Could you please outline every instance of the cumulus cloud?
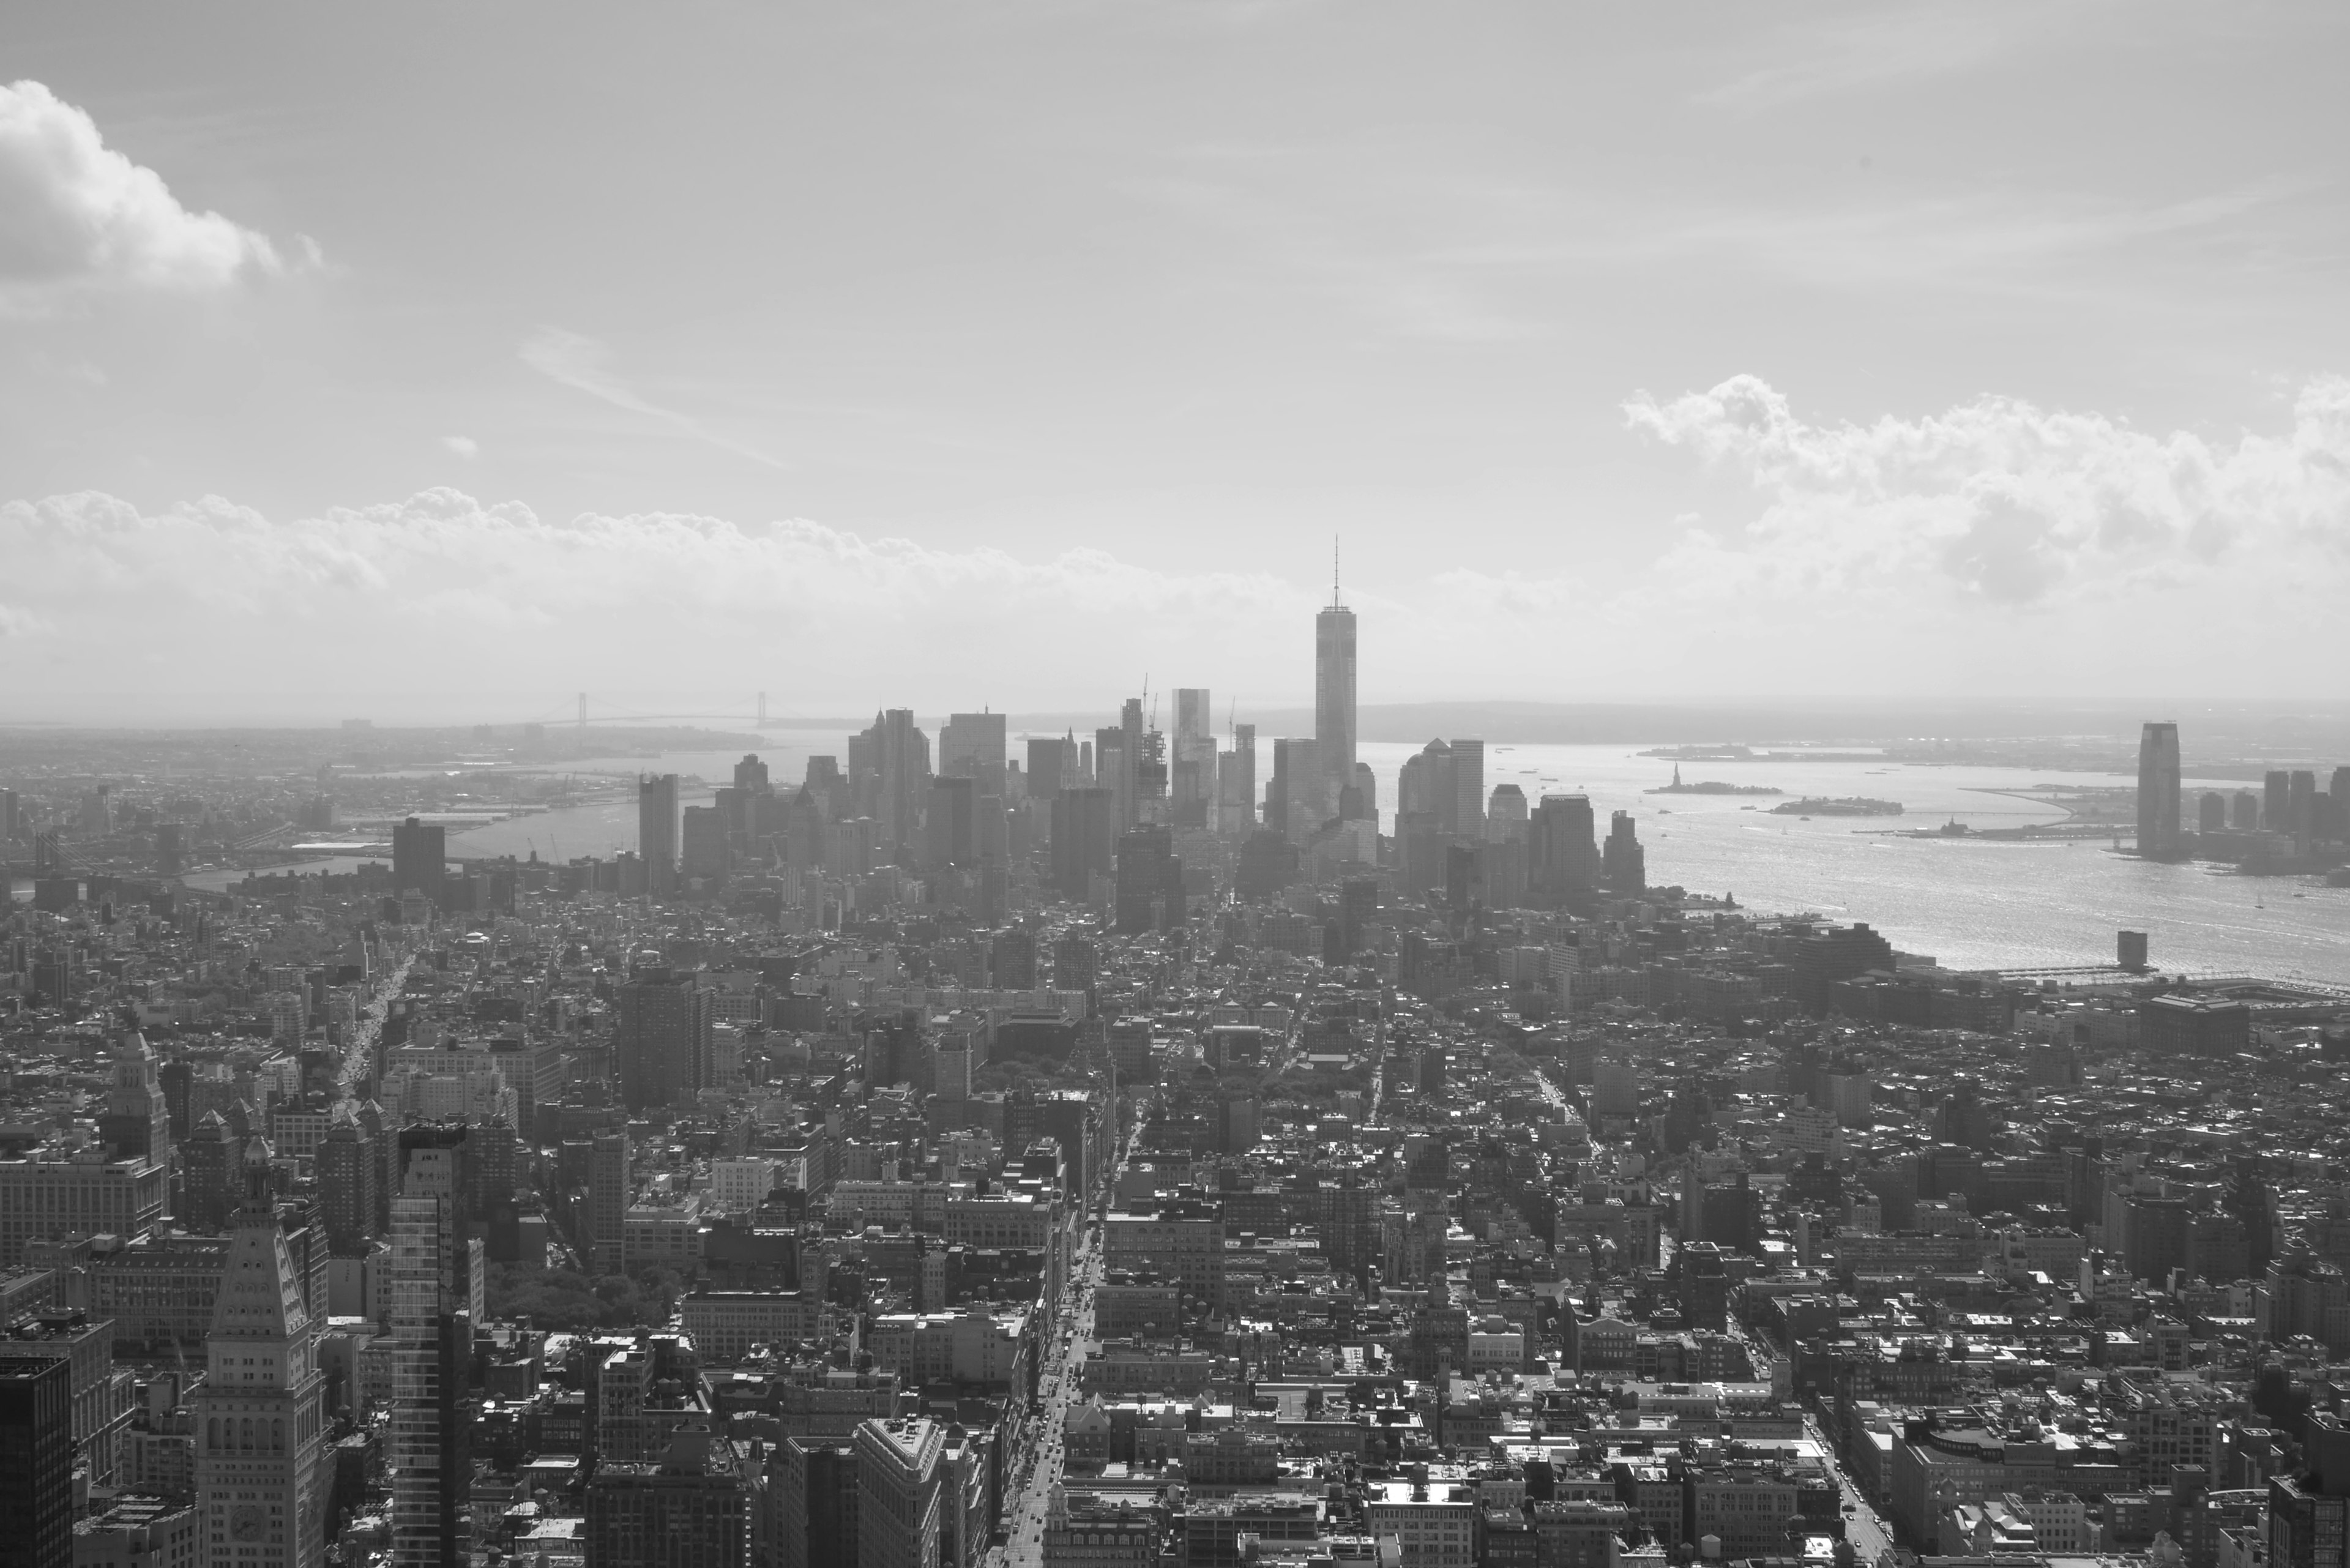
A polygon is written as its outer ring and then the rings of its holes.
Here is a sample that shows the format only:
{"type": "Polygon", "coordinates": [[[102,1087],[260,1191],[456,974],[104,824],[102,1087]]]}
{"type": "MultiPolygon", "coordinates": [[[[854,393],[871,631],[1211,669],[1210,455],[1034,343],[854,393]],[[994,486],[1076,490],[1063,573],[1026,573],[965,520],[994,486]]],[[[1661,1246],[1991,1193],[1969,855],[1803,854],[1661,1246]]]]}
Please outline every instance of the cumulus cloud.
{"type": "Polygon", "coordinates": [[[1291,657],[1316,603],[1313,590],[1258,574],[1164,571],[1089,548],[1029,560],[990,547],[954,550],[795,521],[747,527],[709,516],[661,514],[548,520],[516,502],[493,505],[444,487],[393,503],[277,523],[216,496],[155,513],[97,492],[0,504],[0,558],[26,638],[72,649],[76,677],[92,692],[182,678],[193,688],[263,693],[347,683],[360,691],[490,684],[500,690],[709,685],[713,672],[765,682],[801,711],[875,701],[1048,702],[1138,684],[1176,648],[1214,650],[1232,669],[1291,657]],[[201,652],[181,669],[150,670],[153,649],[201,652]]]}
{"type": "Polygon", "coordinates": [[[473,438],[463,435],[447,435],[441,438],[441,443],[448,451],[463,458],[471,459],[478,456],[480,450],[479,443],[473,438]]]}
{"type": "Polygon", "coordinates": [[[2189,431],[2152,434],[2105,415],[2045,410],[2016,399],[1985,398],[1923,419],[1825,425],[1803,421],[1782,392],[1749,375],[1663,402],[1642,394],[1625,405],[1631,429],[1746,474],[1766,500],[1763,512],[1725,546],[1817,585],[1856,593],[1913,592],[1930,582],[2000,606],[2060,606],[2245,564],[2266,569],[2289,557],[2338,571],[2350,546],[2350,379],[2318,378],[2300,390],[2289,431],[2217,441],[2189,431]]]}
{"type": "Polygon", "coordinates": [[[698,441],[765,465],[780,468],[785,465],[770,454],[720,432],[691,415],[660,405],[641,395],[612,369],[609,348],[599,340],[560,327],[544,327],[525,342],[519,353],[523,361],[552,380],[626,410],[662,421],[698,441]]]}
{"type": "MultiPolygon", "coordinates": [[[[226,287],[248,276],[281,276],[290,265],[269,238],[213,212],[192,212],[175,198],[160,175],[106,145],[92,117],[35,80],[0,87],[0,286],[16,296],[80,286],[198,292],[226,287]]],[[[308,262],[317,260],[316,246],[302,239],[298,254],[308,262]]]]}
{"type": "Polygon", "coordinates": [[[1984,397],[1930,417],[1817,424],[1797,415],[1785,395],[1754,376],[1663,401],[1640,394],[1624,408],[1630,429],[1747,478],[1763,501],[1761,512],[1737,527],[1685,529],[1626,608],[1705,621],[1721,636],[1773,637],[1789,649],[1834,639],[1894,670],[1929,665],[2030,688],[2168,681],[2176,691],[2254,679],[2266,659],[2251,652],[2284,626],[2322,623],[2350,580],[2350,379],[2318,377],[2300,389],[2286,429],[2219,440],[2189,431],[2149,432],[2106,415],[2044,410],[2014,398],[1984,397]]]}

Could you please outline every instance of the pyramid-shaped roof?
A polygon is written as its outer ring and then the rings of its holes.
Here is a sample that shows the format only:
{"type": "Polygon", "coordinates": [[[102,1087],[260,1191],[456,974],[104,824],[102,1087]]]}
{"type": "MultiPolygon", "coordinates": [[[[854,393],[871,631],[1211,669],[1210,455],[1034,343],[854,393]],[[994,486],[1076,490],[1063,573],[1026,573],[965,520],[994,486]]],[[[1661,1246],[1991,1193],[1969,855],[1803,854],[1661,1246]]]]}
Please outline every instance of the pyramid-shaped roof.
{"type": "Polygon", "coordinates": [[[224,1264],[211,1329],[212,1335],[258,1340],[286,1340],[298,1334],[308,1326],[301,1285],[282,1232],[273,1213],[249,1210],[240,1214],[224,1264]]]}

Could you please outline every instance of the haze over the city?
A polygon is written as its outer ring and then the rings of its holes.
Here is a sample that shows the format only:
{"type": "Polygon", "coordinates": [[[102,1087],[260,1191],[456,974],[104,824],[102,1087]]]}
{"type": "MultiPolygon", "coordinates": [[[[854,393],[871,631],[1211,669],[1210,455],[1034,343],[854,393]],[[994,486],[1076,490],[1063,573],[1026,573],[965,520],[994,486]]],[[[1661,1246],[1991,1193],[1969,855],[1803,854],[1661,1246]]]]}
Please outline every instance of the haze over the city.
{"type": "Polygon", "coordinates": [[[1268,708],[1307,699],[1299,626],[1328,596],[1333,537],[1363,638],[1364,701],[1799,695],[2327,697],[2341,682],[2319,644],[2350,569],[2350,371],[2338,9],[2087,5],[1616,11],[1275,5],[619,10],[255,7],[17,15],[0,121],[0,720],[138,722],[529,717],[572,690],[768,692],[775,713],[1088,707],[1154,673],[1268,708]]]}

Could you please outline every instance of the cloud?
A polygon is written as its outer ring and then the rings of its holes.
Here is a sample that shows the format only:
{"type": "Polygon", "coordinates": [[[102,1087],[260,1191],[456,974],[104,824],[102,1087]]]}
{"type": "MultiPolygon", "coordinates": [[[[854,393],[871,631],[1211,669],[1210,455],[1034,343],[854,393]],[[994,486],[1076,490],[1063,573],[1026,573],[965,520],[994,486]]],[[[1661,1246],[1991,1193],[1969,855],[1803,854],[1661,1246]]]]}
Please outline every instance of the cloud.
{"type": "Polygon", "coordinates": [[[609,369],[609,349],[601,341],[560,327],[544,327],[525,341],[519,352],[523,361],[552,380],[621,409],[663,421],[699,441],[762,464],[783,469],[785,465],[772,455],[711,429],[698,419],[645,399],[609,369]]]}
{"type": "Polygon", "coordinates": [[[1820,97],[1887,88],[1972,69],[2005,54],[2028,38],[2050,30],[2043,7],[1991,8],[1896,7],[1787,29],[1783,61],[1756,69],[1695,95],[1700,103],[1739,109],[1770,109],[1820,97]]]}
{"type": "Polygon", "coordinates": [[[463,458],[471,459],[478,456],[480,450],[479,443],[473,438],[463,435],[447,435],[441,438],[441,444],[448,451],[463,458]]]}
{"type": "MultiPolygon", "coordinates": [[[[107,146],[88,112],[58,99],[42,83],[26,80],[0,88],[0,288],[19,296],[80,287],[195,292],[223,289],[247,278],[284,276],[290,267],[270,238],[212,212],[192,212],[174,198],[161,176],[107,146]]],[[[317,248],[305,238],[298,243],[306,265],[316,265],[317,248]]]]}
{"type": "Polygon", "coordinates": [[[1720,617],[1746,627],[1835,632],[1858,644],[1880,636],[1887,651],[1946,646],[2017,666],[2123,651],[2145,667],[2228,669],[2230,639],[2259,644],[2278,626],[2332,613],[2322,607],[2350,584],[2350,379],[2318,377],[2300,389],[2287,431],[2219,440],[2184,431],[2153,434],[2106,415],[2048,410],[2014,398],[1986,397],[1925,418],[1817,425],[1798,416],[1784,395],[1757,377],[1742,376],[1665,401],[1638,395],[1624,406],[1630,429],[1748,478],[1764,504],[1746,525],[1720,534],[1691,528],[1668,549],[1644,597],[1656,610],[1720,617]]]}
{"type": "Polygon", "coordinates": [[[386,686],[385,648],[400,649],[398,684],[416,691],[483,680],[487,659],[502,689],[643,688],[667,677],[698,689],[720,670],[792,691],[801,711],[882,700],[965,703],[1099,699],[1098,682],[1134,687],[1176,647],[1211,649],[1231,671],[1261,670],[1291,654],[1318,600],[1314,588],[1246,572],[1162,570],[1088,548],[1031,561],[986,546],[950,550],[795,520],[752,526],[683,513],[545,519],[519,503],[490,504],[444,487],[393,503],[279,522],[215,496],[154,513],[99,492],[0,504],[0,559],[9,563],[6,595],[26,631],[72,649],[81,689],[102,692],[168,680],[240,692],[386,686]],[[155,648],[202,650],[184,671],[151,672],[144,655],[155,648]]]}

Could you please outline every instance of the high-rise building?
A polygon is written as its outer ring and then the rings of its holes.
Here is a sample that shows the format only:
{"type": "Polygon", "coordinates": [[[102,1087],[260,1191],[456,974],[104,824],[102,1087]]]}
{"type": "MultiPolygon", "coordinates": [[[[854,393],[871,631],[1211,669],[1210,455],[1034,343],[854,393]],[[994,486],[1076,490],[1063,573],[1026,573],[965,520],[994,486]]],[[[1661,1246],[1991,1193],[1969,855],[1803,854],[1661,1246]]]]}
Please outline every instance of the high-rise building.
{"type": "Polygon", "coordinates": [[[1254,723],[1232,725],[1232,749],[1221,754],[1218,764],[1219,831],[1227,836],[1245,836],[1256,823],[1256,738],[1254,723]]]}
{"type": "Polygon", "coordinates": [[[626,1215],[633,1196],[629,1138],[624,1128],[596,1132],[591,1141],[586,1221],[587,1267],[591,1275],[624,1272],[626,1262],[626,1215]]]}
{"type": "Polygon", "coordinates": [[[2317,812],[2316,775],[2313,770],[2294,770],[2290,774],[2288,806],[2289,829],[2295,841],[2296,854],[2306,856],[2309,852],[2315,831],[2317,812]]]}
{"type": "Polygon", "coordinates": [[[272,1204],[268,1144],[255,1137],[243,1154],[244,1196],[225,1262],[206,1344],[207,1376],[191,1397],[195,1440],[195,1479],[205,1563],[267,1568],[312,1568],[325,1560],[325,1518],[320,1486],[322,1376],[315,1352],[320,1318],[307,1305],[304,1282],[272,1204]]]}
{"type": "Polygon", "coordinates": [[[860,800],[869,799],[869,814],[879,823],[880,849],[893,865],[910,866],[921,846],[919,836],[931,769],[929,739],[915,724],[911,710],[879,711],[871,729],[850,741],[852,784],[860,790],[860,800]]]}
{"type": "Polygon", "coordinates": [[[1597,888],[1601,861],[1596,848],[1595,814],[1587,796],[1544,795],[1531,814],[1527,830],[1530,892],[1550,904],[1597,888]]]}
{"type": "Polygon", "coordinates": [[[1603,873],[1609,890],[1619,893],[1637,893],[1646,890],[1644,847],[1637,840],[1634,817],[1630,812],[1618,811],[1612,815],[1610,834],[1603,849],[1603,873]]]}
{"type": "Polygon", "coordinates": [[[411,1167],[401,1195],[391,1201],[390,1306],[392,1383],[386,1457],[392,1490],[392,1559],[396,1568],[464,1568],[466,1542],[460,1525],[470,1478],[466,1386],[471,1351],[471,1319],[461,1293],[458,1262],[462,1233],[457,1198],[444,1161],[411,1167]]]}
{"type": "Polygon", "coordinates": [[[625,1106],[632,1112],[668,1104],[696,1088],[695,1077],[705,1019],[692,974],[654,966],[638,969],[615,992],[615,1023],[611,1050],[625,1106]]]}
{"type": "Polygon", "coordinates": [[[437,906],[442,898],[445,877],[445,827],[439,824],[426,824],[412,815],[394,826],[392,833],[393,866],[394,892],[421,891],[437,906]]]}
{"type": "Polygon", "coordinates": [[[1274,774],[1266,792],[1265,826],[1284,834],[1292,843],[1302,843],[1321,828],[1329,816],[1333,803],[1328,772],[1324,768],[1319,741],[1286,738],[1274,740],[1274,774]]]}
{"type": "Polygon", "coordinates": [[[1357,624],[1354,612],[1343,605],[1336,581],[1335,556],[1332,603],[1317,614],[1315,625],[1315,738],[1329,807],[1335,810],[1342,790],[1352,784],[1357,758],[1357,624]]]}
{"type": "Polygon", "coordinates": [[[938,775],[965,777],[977,781],[977,794],[1003,794],[1008,761],[1005,715],[990,712],[951,714],[940,733],[938,775]]]}
{"type": "Polygon", "coordinates": [[[345,1100],[335,1106],[328,1131],[318,1146],[316,1159],[321,1210],[330,1251],[338,1256],[359,1256],[375,1235],[382,1158],[372,1134],[345,1100]]]}
{"type": "Polygon", "coordinates": [[[2137,851],[2143,858],[2175,858],[2181,852],[2180,813],[2180,758],[2178,730],[2176,722],[2147,722],[2142,728],[2137,785],[2137,851]]]}
{"type": "Polygon", "coordinates": [[[1170,784],[1170,821],[1179,828],[1216,827],[1220,817],[1216,781],[1218,755],[1213,730],[1211,693],[1204,688],[1178,688],[1175,693],[1176,717],[1170,784]]]}
{"type": "Polygon", "coordinates": [[[865,1420],[854,1434],[858,1470],[857,1524],[858,1568],[939,1568],[941,1535],[941,1461],[946,1443],[941,1425],[922,1417],[865,1420]]]}
{"type": "Polygon", "coordinates": [[[931,781],[924,834],[922,866],[927,872],[975,866],[979,857],[978,782],[973,776],[941,774],[931,781]]]}
{"type": "Polygon", "coordinates": [[[1089,897],[1092,877],[1112,874],[1116,805],[1111,791],[1098,786],[1083,786],[1063,789],[1051,805],[1051,857],[1055,888],[1065,899],[1082,900],[1089,897]]]}
{"type": "Polygon", "coordinates": [[[731,1443],[704,1426],[691,1425],[674,1430],[658,1461],[607,1460],[599,1466],[586,1492],[587,1568],[745,1568],[751,1557],[753,1486],[731,1443]]]}
{"type": "MultiPolygon", "coordinates": [[[[2291,790],[2289,771],[2272,770],[2264,774],[2261,826],[2271,833],[2286,833],[2291,831],[2291,790]]],[[[2142,743],[2141,768],[2143,774],[2144,753],[2142,743]]]]}
{"type": "Polygon", "coordinates": [[[71,1363],[64,1357],[0,1355],[0,1563],[32,1568],[71,1568],[76,1561],[74,1529],[74,1445],[71,1425],[73,1397],[71,1363]]]}
{"type": "Polygon", "coordinates": [[[1116,919],[1118,930],[1130,933],[1180,927],[1184,907],[1180,861],[1173,856],[1170,831],[1163,826],[1147,825],[1128,829],[1118,841],[1116,872],[1116,919]]]}
{"type": "Polygon", "coordinates": [[[858,1449],[853,1441],[812,1436],[786,1436],[776,1452],[773,1483],[778,1542],[777,1568],[852,1568],[862,1562],[858,1532],[859,1473],[858,1449]]]}
{"type": "Polygon", "coordinates": [[[1453,796],[1451,832],[1471,838],[1483,837],[1485,801],[1484,771],[1484,742],[1479,739],[1455,739],[1451,742],[1453,796]]]}
{"type": "Polygon", "coordinates": [[[1066,784],[1075,783],[1070,775],[1074,769],[1074,745],[1070,741],[1053,737],[1031,737],[1026,742],[1026,789],[1029,799],[1050,802],[1066,784]]]}
{"type": "Polygon", "coordinates": [[[681,854],[681,813],[678,776],[673,774],[639,776],[639,856],[644,868],[647,895],[655,898],[667,898],[675,895],[681,854]]]}
{"type": "Polygon", "coordinates": [[[99,1133],[114,1159],[146,1158],[168,1164],[172,1146],[169,1109],[158,1078],[159,1062],[140,1033],[127,1033],[113,1058],[113,1078],[105,1106],[99,1117],[99,1133]]]}

